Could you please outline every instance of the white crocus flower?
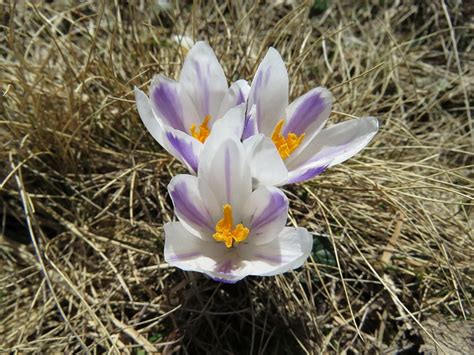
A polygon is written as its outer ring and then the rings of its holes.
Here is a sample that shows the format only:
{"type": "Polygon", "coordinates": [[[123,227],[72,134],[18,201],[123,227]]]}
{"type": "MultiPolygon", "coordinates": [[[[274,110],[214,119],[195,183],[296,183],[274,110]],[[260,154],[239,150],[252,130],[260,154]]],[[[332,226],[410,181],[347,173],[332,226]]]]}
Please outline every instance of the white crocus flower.
{"type": "MultiPolygon", "coordinates": [[[[229,109],[245,102],[249,91],[249,86],[245,80],[236,81],[229,87],[223,70],[210,46],[204,42],[197,42],[191,49],[186,58],[178,81],[171,80],[163,76],[159,75],[153,79],[148,96],[139,89],[135,88],[136,101],[139,114],[147,129],[158,142],[171,154],[187,166],[190,172],[196,174],[198,167],[199,157],[203,144],[213,129],[213,125],[225,115],[229,109]]],[[[243,128],[244,118],[241,122],[243,128]]]]}
{"type": "Polygon", "coordinates": [[[252,82],[247,104],[247,112],[246,121],[243,137],[246,146],[253,145],[252,140],[258,139],[252,136],[258,133],[263,134],[272,139],[288,171],[287,179],[276,185],[280,185],[305,181],[321,173],[327,168],[343,162],[356,154],[370,142],[378,130],[378,122],[376,118],[368,117],[351,120],[322,129],[328,118],[331,111],[332,101],[332,95],[327,89],[320,87],[315,88],[298,98],[288,105],[288,74],[284,63],[280,55],[274,48],[270,48],[260,65],[252,82]]]}
{"type": "MultiPolygon", "coordinates": [[[[201,272],[216,280],[233,283],[249,275],[269,276],[279,274],[301,266],[308,257],[312,248],[312,238],[306,229],[285,227],[288,211],[288,199],[277,187],[260,186],[253,191],[250,163],[244,147],[230,125],[222,121],[208,139],[203,148],[197,176],[187,175],[179,175],[173,178],[168,188],[179,221],[165,224],[165,260],[171,265],[185,270],[201,272]]],[[[274,154],[278,155],[271,141],[263,136],[257,136],[253,147],[254,153],[254,164],[263,164],[277,175],[282,176],[286,170],[280,159],[267,159],[274,154]]]]}

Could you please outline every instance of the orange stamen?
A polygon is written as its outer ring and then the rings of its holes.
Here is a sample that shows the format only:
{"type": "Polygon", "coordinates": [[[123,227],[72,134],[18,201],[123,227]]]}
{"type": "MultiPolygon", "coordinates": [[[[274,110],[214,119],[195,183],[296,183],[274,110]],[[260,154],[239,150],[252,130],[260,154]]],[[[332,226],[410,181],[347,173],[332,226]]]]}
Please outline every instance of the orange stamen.
{"type": "Polygon", "coordinates": [[[212,234],[214,239],[219,242],[224,242],[227,248],[231,248],[235,242],[236,243],[241,242],[247,239],[249,233],[249,229],[242,224],[237,224],[233,230],[233,223],[232,208],[230,204],[226,204],[223,208],[223,218],[216,223],[215,229],[216,233],[212,234]]]}
{"type": "Polygon", "coordinates": [[[287,159],[291,154],[301,143],[305,135],[304,133],[298,136],[294,133],[289,132],[286,138],[281,133],[284,123],[284,119],[281,119],[275,127],[271,137],[280,155],[283,160],[287,159]]]}
{"type": "Polygon", "coordinates": [[[211,116],[207,115],[199,127],[198,132],[196,129],[196,125],[194,124],[190,127],[190,131],[192,136],[197,139],[203,144],[208,137],[210,133],[210,129],[208,126],[211,116]]]}

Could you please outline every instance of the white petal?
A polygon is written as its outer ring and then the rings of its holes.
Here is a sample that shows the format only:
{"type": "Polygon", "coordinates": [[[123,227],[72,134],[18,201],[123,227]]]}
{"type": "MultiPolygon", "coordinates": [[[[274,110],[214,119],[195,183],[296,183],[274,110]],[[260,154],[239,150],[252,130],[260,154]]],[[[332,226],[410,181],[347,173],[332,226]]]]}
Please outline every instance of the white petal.
{"type": "Polygon", "coordinates": [[[258,68],[251,85],[248,102],[248,107],[256,106],[256,119],[259,132],[264,134],[270,136],[273,131],[275,126],[279,120],[285,118],[285,110],[288,104],[288,74],[284,63],[280,55],[274,48],[270,48],[258,68]]]}
{"type": "Polygon", "coordinates": [[[164,259],[171,265],[187,271],[195,271],[207,273],[207,270],[214,270],[216,266],[228,252],[226,247],[221,243],[217,243],[214,241],[206,241],[197,237],[191,233],[179,222],[172,222],[164,225],[165,235],[164,259]]]}
{"type": "Polygon", "coordinates": [[[263,185],[272,185],[276,186],[286,182],[288,175],[288,171],[275,146],[272,140],[262,134],[253,136],[243,142],[250,165],[254,186],[263,185]]]}
{"type": "Polygon", "coordinates": [[[181,72],[179,81],[184,91],[186,91],[189,97],[192,101],[200,119],[203,120],[205,116],[210,115],[213,119],[219,114],[219,108],[228,88],[226,78],[222,68],[210,46],[204,42],[197,42],[190,51],[187,56],[181,72]]]}
{"type": "Polygon", "coordinates": [[[228,110],[235,106],[245,103],[247,99],[250,90],[250,86],[248,84],[246,80],[238,80],[231,85],[227,92],[222,101],[219,109],[219,113],[216,119],[220,119],[222,117],[226,114],[228,110]]]}
{"type": "Polygon", "coordinates": [[[175,129],[183,131],[187,131],[185,125],[179,84],[177,82],[160,75],[154,77],[150,89],[150,100],[155,114],[163,120],[165,124],[175,129]]]}
{"type": "Polygon", "coordinates": [[[329,163],[321,165],[317,162],[316,162],[305,165],[304,167],[294,170],[290,171],[288,175],[288,180],[283,184],[291,184],[303,182],[311,179],[319,175],[325,171],[328,167],[329,163]]]}
{"type": "Polygon", "coordinates": [[[223,139],[228,136],[232,136],[239,140],[242,136],[243,131],[245,122],[245,111],[246,105],[243,103],[239,105],[234,107],[227,111],[225,115],[221,118],[215,121],[213,125],[211,130],[211,134],[217,135],[223,139]]]}
{"type": "Polygon", "coordinates": [[[285,226],[288,215],[288,200],[281,190],[274,187],[261,186],[252,193],[245,206],[243,216],[243,224],[250,229],[250,233],[245,242],[258,245],[266,243],[276,238],[285,226]]]}
{"type": "Polygon", "coordinates": [[[308,140],[314,136],[323,126],[327,120],[331,111],[332,103],[332,95],[326,88],[318,87],[311,90],[305,94],[299,97],[289,105],[286,111],[287,115],[287,120],[283,132],[286,137],[290,132],[298,135],[305,134],[305,140],[308,140]]]}
{"type": "Polygon", "coordinates": [[[200,154],[203,146],[202,143],[193,137],[181,131],[173,129],[167,126],[163,126],[163,136],[164,146],[170,154],[171,154],[184,164],[192,174],[196,174],[198,167],[200,154]]]}
{"type": "MultiPolygon", "coordinates": [[[[241,218],[240,214],[245,203],[251,193],[252,185],[250,171],[242,143],[237,139],[230,136],[223,140],[217,135],[211,134],[205,143],[201,154],[198,175],[200,181],[204,181],[211,188],[218,204],[221,210],[225,204],[229,204],[233,207],[234,219],[236,222],[241,218]]],[[[202,190],[202,199],[206,199],[204,190],[202,190]]]]}
{"type": "Polygon", "coordinates": [[[171,181],[168,186],[168,191],[173,202],[175,214],[186,228],[196,235],[203,239],[211,239],[214,230],[215,223],[205,203],[201,197],[198,187],[198,181],[197,177],[189,175],[176,175],[171,181]]]}
{"type": "Polygon", "coordinates": [[[166,238],[165,247],[165,258],[171,265],[186,270],[202,272],[219,281],[233,283],[249,275],[262,276],[270,276],[283,273],[301,266],[310,255],[312,247],[312,236],[303,228],[284,228],[274,241],[261,245],[243,244],[228,249],[221,243],[206,242],[195,237],[178,223],[168,223],[165,227],[166,238]]]}
{"type": "Polygon", "coordinates": [[[244,244],[238,246],[240,255],[244,261],[244,267],[238,270],[238,274],[251,275],[270,276],[280,274],[299,267],[304,263],[309,256],[311,252],[313,242],[311,234],[305,228],[291,228],[287,227],[282,230],[278,237],[268,243],[260,245],[244,244]]]}
{"type": "Polygon", "coordinates": [[[337,124],[328,128],[321,130],[303,150],[287,161],[287,166],[290,171],[315,166],[326,166],[330,167],[340,163],[352,157],[364,148],[372,139],[378,131],[378,122],[376,118],[372,117],[366,117],[352,120],[337,124]]]}
{"type": "Polygon", "coordinates": [[[213,241],[205,241],[193,235],[179,222],[171,222],[164,225],[165,233],[165,247],[164,254],[165,260],[172,266],[177,267],[183,270],[200,272],[206,274],[217,281],[230,283],[234,283],[247,275],[238,272],[242,263],[235,248],[226,248],[224,244],[213,241]]]}
{"type": "Polygon", "coordinates": [[[199,156],[203,145],[197,140],[183,132],[166,125],[158,119],[155,113],[153,112],[151,103],[147,96],[140,90],[135,87],[135,93],[138,112],[145,126],[159,144],[172,155],[184,164],[188,168],[191,173],[195,174],[197,171],[199,156]]]}
{"type": "Polygon", "coordinates": [[[153,112],[150,101],[144,92],[135,87],[135,95],[138,112],[141,119],[147,129],[157,142],[166,149],[164,146],[163,130],[162,125],[158,118],[157,118],[153,112]]]}

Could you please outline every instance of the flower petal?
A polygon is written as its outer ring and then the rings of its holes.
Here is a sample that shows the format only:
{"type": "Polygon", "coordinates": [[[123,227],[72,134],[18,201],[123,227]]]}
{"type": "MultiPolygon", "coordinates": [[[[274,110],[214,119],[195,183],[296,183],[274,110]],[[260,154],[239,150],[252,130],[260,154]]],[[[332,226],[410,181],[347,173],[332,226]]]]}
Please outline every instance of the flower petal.
{"type": "Polygon", "coordinates": [[[311,90],[298,98],[289,105],[286,111],[287,115],[287,122],[284,128],[283,133],[285,136],[291,132],[297,135],[305,134],[306,139],[310,138],[319,131],[327,120],[331,111],[332,103],[332,95],[326,88],[318,87],[311,90]]]}
{"type": "Polygon", "coordinates": [[[189,169],[191,173],[195,174],[197,171],[199,156],[203,145],[197,140],[183,132],[166,125],[162,122],[160,122],[153,110],[149,99],[142,91],[135,87],[135,93],[138,112],[145,126],[159,144],[172,155],[184,164],[189,169]]]}
{"type": "MultiPolygon", "coordinates": [[[[234,212],[234,220],[238,221],[243,207],[251,192],[252,186],[250,171],[242,143],[235,137],[229,136],[224,139],[217,134],[211,134],[205,144],[201,156],[198,173],[199,180],[204,182],[208,186],[212,187],[213,194],[219,209],[222,213],[222,209],[225,204],[230,204],[234,212]]],[[[206,190],[201,190],[201,181],[200,183],[200,189],[204,194],[206,190]]],[[[205,195],[201,195],[205,199],[205,195]]],[[[212,210],[215,210],[213,205],[212,210]]]]}
{"type": "Polygon", "coordinates": [[[164,225],[165,235],[165,242],[164,255],[165,259],[170,265],[186,271],[194,271],[204,273],[217,281],[229,283],[234,283],[247,275],[237,272],[241,266],[241,261],[234,248],[227,249],[224,244],[213,241],[206,241],[196,237],[188,231],[182,223],[178,222],[171,222],[164,225]]]}
{"type": "Polygon", "coordinates": [[[281,190],[274,187],[261,186],[252,193],[244,208],[243,224],[250,229],[250,233],[246,241],[250,244],[254,244],[258,245],[266,243],[276,238],[283,229],[286,223],[288,216],[288,200],[281,190]]]}
{"type": "Polygon", "coordinates": [[[216,120],[211,130],[211,134],[217,135],[223,139],[228,136],[234,137],[240,141],[244,127],[245,121],[245,102],[228,110],[222,118],[216,120]]]}
{"type": "Polygon", "coordinates": [[[280,55],[275,48],[270,48],[258,68],[251,85],[248,102],[248,107],[256,106],[256,120],[259,133],[263,133],[268,136],[270,136],[275,126],[280,119],[285,118],[285,110],[288,104],[288,74],[284,63],[280,55]]]}
{"type": "Polygon", "coordinates": [[[340,163],[352,157],[364,148],[372,139],[378,131],[378,122],[376,118],[372,117],[366,117],[352,120],[337,124],[322,130],[315,136],[299,154],[290,157],[287,161],[287,166],[290,172],[294,170],[317,166],[325,166],[330,167],[340,163]]]}
{"type": "Polygon", "coordinates": [[[198,181],[197,177],[183,174],[175,176],[168,185],[168,190],[174,206],[175,213],[184,226],[194,234],[203,239],[212,239],[211,236],[214,231],[214,226],[215,224],[198,190],[198,181]]]}
{"type": "Polygon", "coordinates": [[[261,134],[251,137],[243,142],[249,161],[254,186],[265,185],[276,186],[285,183],[288,177],[288,171],[275,146],[271,139],[261,134]]]}
{"type": "Polygon", "coordinates": [[[307,166],[304,168],[299,169],[291,171],[290,171],[288,175],[288,179],[285,184],[291,184],[298,183],[309,180],[319,175],[325,171],[327,169],[328,165],[319,166],[318,164],[314,166],[307,166]]]}
{"type": "Polygon", "coordinates": [[[256,121],[256,105],[253,105],[251,109],[247,111],[245,118],[244,128],[242,136],[243,141],[251,137],[256,134],[257,130],[256,121]]]}
{"type": "Polygon", "coordinates": [[[186,58],[180,75],[179,82],[183,89],[191,99],[197,111],[198,116],[198,120],[202,120],[208,115],[215,119],[218,114],[221,103],[228,89],[226,77],[223,70],[210,46],[204,42],[197,42],[190,51],[186,58]]]}
{"type": "Polygon", "coordinates": [[[195,174],[198,169],[199,158],[202,147],[202,143],[196,139],[179,130],[175,130],[164,125],[164,139],[167,150],[187,167],[191,173],[195,174]]]}
{"type": "Polygon", "coordinates": [[[234,275],[248,275],[271,276],[285,272],[299,267],[304,263],[311,253],[313,241],[311,234],[305,228],[297,228],[285,227],[276,238],[269,242],[261,245],[246,244],[238,245],[239,253],[244,261],[241,269],[234,272],[234,275]]]}
{"type": "Polygon", "coordinates": [[[153,109],[157,116],[163,119],[164,123],[171,127],[182,131],[186,131],[182,105],[180,99],[180,89],[178,83],[163,76],[159,75],[154,77],[150,89],[150,99],[153,109]]]}
{"type": "Polygon", "coordinates": [[[224,97],[222,101],[219,109],[219,113],[216,119],[219,119],[225,115],[229,110],[235,106],[245,103],[249,94],[250,88],[246,80],[238,80],[231,85],[224,97]]]}
{"type": "Polygon", "coordinates": [[[225,245],[212,241],[206,241],[195,236],[180,222],[171,222],[164,225],[165,236],[164,259],[171,265],[184,270],[191,271],[205,272],[208,270],[213,270],[227,252],[225,245]]]}
{"type": "Polygon", "coordinates": [[[242,244],[230,249],[226,248],[222,243],[208,242],[193,236],[179,221],[165,224],[165,260],[171,265],[185,270],[205,273],[217,281],[233,283],[249,275],[264,276],[270,276],[283,273],[301,266],[310,255],[313,243],[311,235],[303,228],[284,228],[278,236],[271,242],[257,246],[250,244],[242,244]]]}
{"type": "Polygon", "coordinates": [[[141,119],[147,129],[157,142],[166,149],[164,145],[164,134],[161,122],[159,120],[154,113],[151,105],[150,101],[144,92],[135,87],[135,95],[137,107],[138,112],[141,119]]]}

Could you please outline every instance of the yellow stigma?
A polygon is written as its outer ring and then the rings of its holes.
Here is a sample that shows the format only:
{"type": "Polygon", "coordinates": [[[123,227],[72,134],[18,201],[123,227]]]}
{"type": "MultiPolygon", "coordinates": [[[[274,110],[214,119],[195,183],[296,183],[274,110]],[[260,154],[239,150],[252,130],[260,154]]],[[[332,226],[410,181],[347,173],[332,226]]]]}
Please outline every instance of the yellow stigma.
{"type": "Polygon", "coordinates": [[[197,139],[202,143],[204,143],[210,133],[210,128],[209,130],[208,124],[212,116],[208,115],[205,117],[198,130],[196,130],[196,125],[194,124],[190,127],[190,131],[192,136],[197,139]]]}
{"type": "Polygon", "coordinates": [[[249,229],[242,224],[237,224],[233,230],[233,223],[232,208],[230,204],[226,204],[223,208],[223,218],[217,222],[213,236],[214,239],[219,242],[224,242],[227,248],[231,248],[235,242],[241,242],[248,238],[247,237],[249,233],[249,229]]]}
{"type": "Polygon", "coordinates": [[[284,160],[289,157],[294,150],[300,145],[305,135],[304,133],[298,136],[294,133],[289,132],[286,138],[281,133],[284,123],[284,119],[281,119],[275,127],[271,137],[282,159],[284,160]]]}

